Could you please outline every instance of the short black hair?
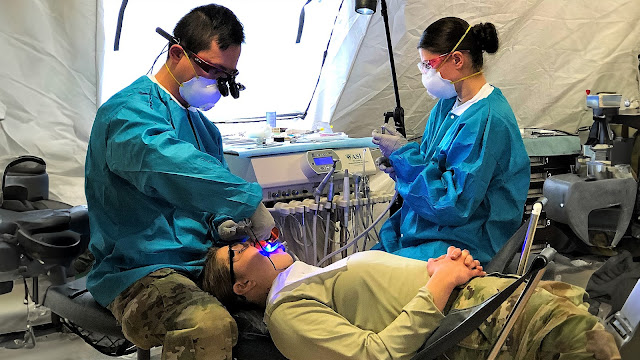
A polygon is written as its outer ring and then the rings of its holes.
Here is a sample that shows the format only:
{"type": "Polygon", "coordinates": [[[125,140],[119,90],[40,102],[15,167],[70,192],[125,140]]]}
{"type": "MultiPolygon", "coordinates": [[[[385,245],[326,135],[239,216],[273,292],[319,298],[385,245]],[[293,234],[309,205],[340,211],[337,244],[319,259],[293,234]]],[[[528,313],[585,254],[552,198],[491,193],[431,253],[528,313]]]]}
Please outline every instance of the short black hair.
{"type": "Polygon", "coordinates": [[[225,50],[231,46],[241,45],[245,41],[244,29],[242,24],[231,10],[223,6],[215,4],[209,4],[192,9],[190,12],[181,18],[174,28],[173,35],[180,41],[180,45],[194,53],[210,49],[211,41],[215,39],[220,49],[225,50]]]}
{"type": "MultiPolygon", "coordinates": [[[[455,17],[445,17],[434,22],[425,29],[420,39],[418,49],[424,49],[431,52],[441,54],[449,53],[463,36],[469,27],[468,21],[455,17]]],[[[468,50],[470,53],[474,69],[479,70],[483,67],[483,51],[490,53],[494,53],[498,51],[499,43],[496,27],[491,23],[481,23],[473,26],[471,28],[456,50],[468,50]]]]}

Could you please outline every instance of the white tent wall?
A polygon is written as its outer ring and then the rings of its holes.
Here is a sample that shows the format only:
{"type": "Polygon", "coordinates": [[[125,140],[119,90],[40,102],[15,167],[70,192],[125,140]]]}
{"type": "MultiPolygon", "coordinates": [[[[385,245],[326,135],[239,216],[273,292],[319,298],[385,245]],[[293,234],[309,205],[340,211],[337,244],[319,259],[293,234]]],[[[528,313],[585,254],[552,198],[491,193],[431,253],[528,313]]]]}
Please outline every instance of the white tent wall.
{"type": "MultiPolygon", "coordinates": [[[[512,106],[521,128],[538,128],[562,130],[573,133],[580,127],[592,124],[592,111],[585,106],[585,90],[600,91],[614,91],[622,94],[624,99],[639,99],[638,70],[638,55],[640,51],[640,0],[475,0],[449,0],[445,1],[423,0],[387,0],[396,69],[408,136],[421,136],[430,110],[435,103],[426,93],[421,83],[420,73],[416,65],[419,60],[417,46],[422,32],[430,23],[444,16],[455,16],[463,18],[473,25],[482,22],[491,22],[497,27],[501,44],[497,54],[485,54],[485,72],[488,82],[500,88],[512,106]]],[[[395,100],[387,52],[385,33],[379,3],[377,12],[373,15],[350,70],[350,76],[341,92],[333,95],[336,99],[330,119],[334,131],[343,131],[352,136],[370,136],[371,129],[379,127],[383,121],[382,113],[395,109],[395,100]]],[[[355,38],[362,37],[362,31],[354,27],[349,35],[355,38]]],[[[327,121],[327,114],[323,113],[316,121],[327,121]]],[[[331,83],[331,74],[324,74],[326,83],[331,83]]],[[[323,81],[316,94],[323,94],[323,81]]],[[[353,11],[353,6],[349,5],[344,11],[353,11]]]]}
{"type": "MultiPolygon", "coordinates": [[[[387,0],[400,94],[408,136],[420,136],[434,101],[425,93],[416,64],[419,60],[416,48],[422,31],[433,21],[444,16],[458,16],[472,23],[491,22],[498,28],[501,44],[498,54],[484,56],[486,76],[490,83],[502,89],[516,113],[520,126],[562,130],[574,133],[580,126],[591,125],[591,111],[585,107],[585,90],[620,92],[625,99],[639,99],[637,56],[640,52],[640,0],[447,0],[387,0]]],[[[51,198],[74,204],[84,203],[83,185],[84,161],[89,134],[98,103],[99,83],[104,41],[101,10],[97,0],[1,0],[0,5],[0,46],[4,55],[0,60],[0,102],[6,106],[5,119],[0,121],[0,162],[25,153],[43,157],[48,164],[51,198]]],[[[380,9],[371,17],[354,13],[354,0],[344,0],[319,84],[308,114],[308,120],[322,127],[331,122],[334,131],[344,131],[352,137],[369,136],[372,129],[381,126],[383,113],[396,108],[389,66],[386,41],[380,9]]]]}
{"type": "Polygon", "coordinates": [[[100,17],[96,0],[55,1],[51,0],[3,0],[0,4],[0,45],[3,55],[0,59],[0,100],[6,107],[5,119],[0,121],[0,163],[4,166],[11,158],[27,154],[42,157],[47,163],[50,185],[50,198],[59,200],[75,205],[85,203],[84,190],[84,166],[87,143],[97,108],[99,64],[96,59],[102,59],[95,49],[102,49],[100,29],[100,17]]]}

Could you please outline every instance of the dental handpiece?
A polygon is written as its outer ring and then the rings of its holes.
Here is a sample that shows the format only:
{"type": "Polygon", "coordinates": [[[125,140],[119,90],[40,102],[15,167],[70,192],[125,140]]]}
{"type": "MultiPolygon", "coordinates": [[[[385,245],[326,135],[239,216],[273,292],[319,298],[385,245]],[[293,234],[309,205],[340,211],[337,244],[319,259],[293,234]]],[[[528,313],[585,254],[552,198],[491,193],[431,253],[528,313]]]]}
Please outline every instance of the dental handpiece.
{"type": "MultiPolygon", "coordinates": [[[[343,201],[342,201],[344,205],[342,222],[341,227],[340,241],[340,245],[343,246],[347,241],[348,224],[349,220],[350,202],[350,186],[349,188],[350,181],[349,176],[348,169],[345,169],[344,173],[343,192],[343,201]]],[[[347,257],[346,249],[343,253],[343,257],[347,257]]]]}
{"type": "Polygon", "coordinates": [[[336,169],[337,162],[338,161],[334,159],[333,161],[333,165],[331,169],[325,176],[318,186],[316,188],[314,191],[314,196],[317,200],[322,193],[324,189],[324,188],[329,180],[333,175],[336,169]]]}
{"type": "MultiPolygon", "coordinates": [[[[326,185],[333,176],[335,172],[337,164],[337,160],[334,159],[332,168],[325,176],[318,186],[316,188],[313,193],[315,200],[316,206],[314,210],[313,224],[312,233],[312,243],[314,247],[314,254],[316,250],[317,240],[317,219],[320,206],[320,198],[323,191],[326,185]]],[[[313,263],[315,263],[318,259],[314,257],[313,263]]]]}
{"type": "MultiPolygon", "coordinates": [[[[316,199],[314,203],[311,208],[314,212],[314,214],[312,218],[312,236],[311,243],[312,243],[314,247],[317,243],[317,222],[318,214],[320,203],[320,196],[318,195],[314,198],[316,199]]],[[[313,259],[313,263],[314,263],[318,260],[317,259],[313,259]]],[[[306,254],[306,249],[305,251],[305,256],[306,254]]]]}
{"type": "MultiPolygon", "coordinates": [[[[327,197],[329,206],[327,210],[326,220],[325,227],[324,250],[323,256],[326,256],[328,252],[329,235],[330,231],[331,217],[333,203],[334,191],[334,178],[332,175],[329,185],[328,195],[327,197]]],[[[314,260],[317,261],[317,259],[314,260]]]]}
{"type": "Polygon", "coordinates": [[[348,169],[344,169],[343,190],[343,200],[345,201],[344,216],[344,225],[346,229],[348,226],[349,217],[350,197],[350,181],[348,169]]]}
{"type": "Polygon", "coordinates": [[[361,209],[360,204],[361,196],[360,198],[361,175],[357,174],[353,174],[354,182],[354,220],[352,221],[353,233],[352,235],[355,236],[358,234],[358,222],[360,215],[360,211],[361,209]]]}

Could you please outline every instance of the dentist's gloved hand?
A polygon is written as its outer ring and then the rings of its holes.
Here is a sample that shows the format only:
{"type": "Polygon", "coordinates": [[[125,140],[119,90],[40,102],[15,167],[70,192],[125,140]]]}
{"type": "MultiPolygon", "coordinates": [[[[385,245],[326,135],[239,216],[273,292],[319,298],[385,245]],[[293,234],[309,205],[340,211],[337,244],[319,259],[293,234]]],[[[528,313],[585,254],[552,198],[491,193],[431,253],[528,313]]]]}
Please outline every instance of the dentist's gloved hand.
{"type": "Polygon", "coordinates": [[[382,171],[389,175],[395,182],[396,180],[396,174],[392,164],[390,160],[386,157],[378,157],[375,161],[376,166],[382,171]]]}
{"type": "Polygon", "coordinates": [[[236,240],[240,240],[247,236],[247,234],[239,228],[239,226],[235,221],[231,220],[226,220],[218,226],[217,231],[220,239],[226,242],[230,242],[236,240]]]}
{"type": "Polygon", "coordinates": [[[404,137],[394,129],[392,125],[384,124],[385,131],[384,135],[376,129],[373,130],[372,135],[373,138],[372,141],[374,144],[378,145],[384,157],[389,157],[394,151],[408,143],[405,137],[404,137]]]}
{"type": "Polygon", "coordinates": [[[260,203],[257,208],[254,214],[250,217],[251,225],[251,229],[257,240],[268,240],[271,236],[271,232],[275,226],[275,222],[271,214],[266,208],[263,203],[260,203]]]}

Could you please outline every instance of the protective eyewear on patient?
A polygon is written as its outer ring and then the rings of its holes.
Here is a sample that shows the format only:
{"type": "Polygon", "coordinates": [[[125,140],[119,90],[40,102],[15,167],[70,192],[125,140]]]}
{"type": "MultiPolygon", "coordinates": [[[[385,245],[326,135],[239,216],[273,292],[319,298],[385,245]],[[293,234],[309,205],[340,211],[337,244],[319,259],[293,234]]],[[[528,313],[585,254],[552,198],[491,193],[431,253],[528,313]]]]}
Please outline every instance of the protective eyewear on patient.
{"type": "Polygon", "coordinates": [[[250,241],[245,241],[245,242],[229,245],[229,249],[228,253],[229,259],[229,264],[231,281],[232,287],[234,283],[235,285],[236,279],[235,274],[233,269],[234,257],[238,258],[247,248],[252,245],[250,241]]]}
{"type": "MultiPolygon", "coordinates": [[[[264,248],[263,241],[259,241],[247,240],[248,241],[233,244],[229,246],[229,253],[228,251],[230,274],[231,282],[232,286],[236,283],[236,278],[235,273],[233,268],[234,258],[238,259],[243,252],[251,246],[259,246],[260,253],[267,258],[276,271],[276,267],[269,255],[271,252],[264,248]]],[[[269,244],[265,242],[267,245],[269,244]]]]}

